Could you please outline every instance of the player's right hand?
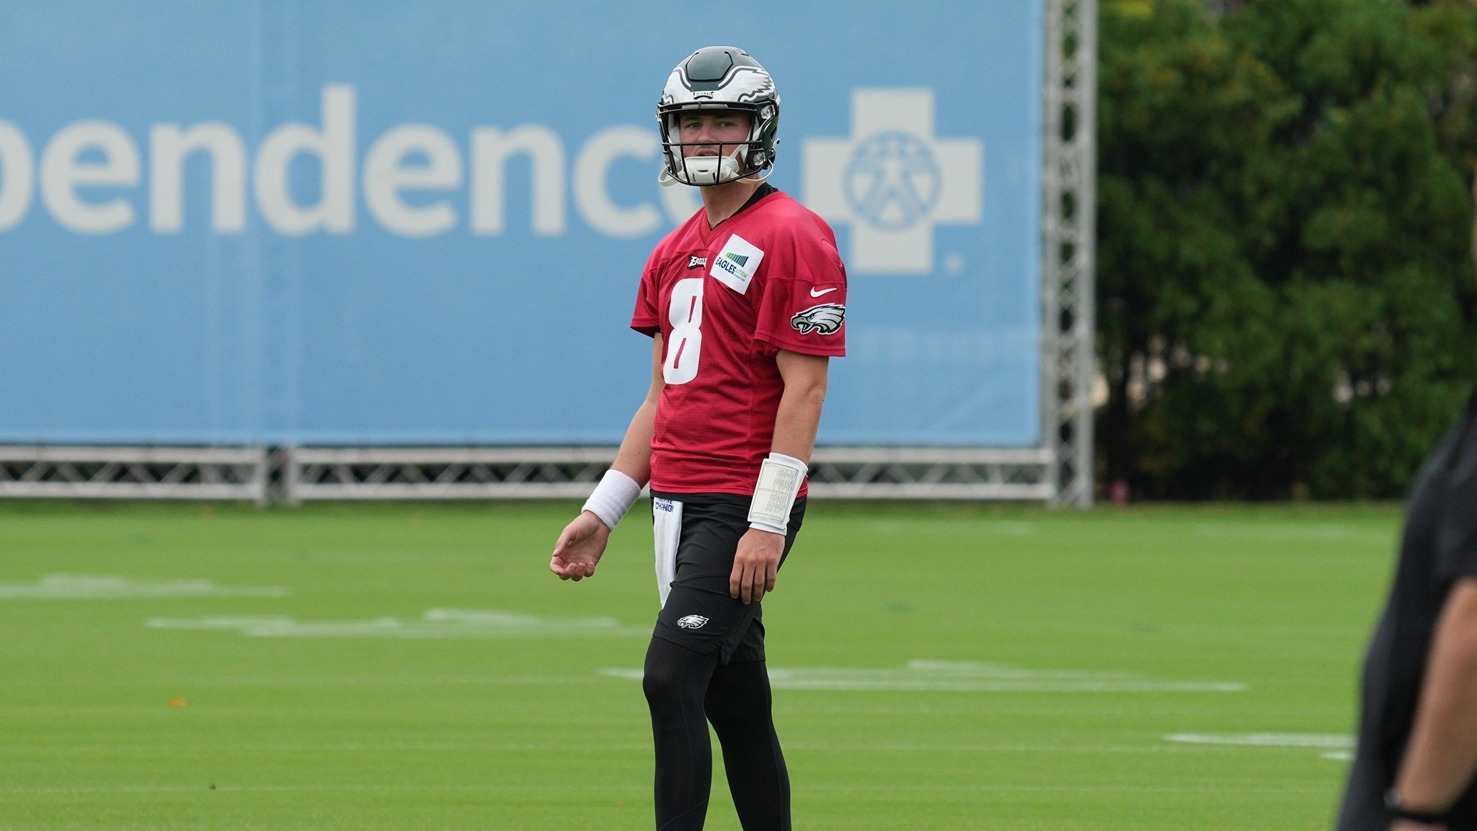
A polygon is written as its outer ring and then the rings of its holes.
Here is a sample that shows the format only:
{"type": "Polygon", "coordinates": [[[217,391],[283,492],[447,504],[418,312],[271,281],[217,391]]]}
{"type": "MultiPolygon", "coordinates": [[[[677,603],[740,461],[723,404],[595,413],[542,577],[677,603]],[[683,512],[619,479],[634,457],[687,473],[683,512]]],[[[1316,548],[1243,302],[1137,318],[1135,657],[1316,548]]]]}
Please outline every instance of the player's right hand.
{"type": "Polygon", "coordinates": [[[550,562],[550,570],[562,580],[579,580],[592,576],[607,544],[611,529],[590,511],[584,511],[567,525],[557,540],[550,562]]]}

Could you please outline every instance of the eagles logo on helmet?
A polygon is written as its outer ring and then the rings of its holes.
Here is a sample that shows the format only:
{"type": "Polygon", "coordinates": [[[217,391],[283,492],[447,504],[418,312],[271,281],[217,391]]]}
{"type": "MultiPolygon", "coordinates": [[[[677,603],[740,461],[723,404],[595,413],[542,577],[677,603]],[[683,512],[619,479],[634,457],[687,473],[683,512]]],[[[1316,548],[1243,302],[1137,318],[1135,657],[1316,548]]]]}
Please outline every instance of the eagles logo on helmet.
{"type": "Polygon", "coordinates": [[[744,50],[729,46],[711,46],[699,49],[679,64],[669,76],[656,111],[661,133],[664,161],[659,180],[664,186],[678,183],[697,186],[715,185],[750,177],[766,178],[774,163],[780,100],[772,78],[762,66],[744,50]],[[750,117],[749,135],[734,156],[708,157],[685,159],[678,131],[680,115],[695,110],[732,110],[747,113],[750,117]]]}

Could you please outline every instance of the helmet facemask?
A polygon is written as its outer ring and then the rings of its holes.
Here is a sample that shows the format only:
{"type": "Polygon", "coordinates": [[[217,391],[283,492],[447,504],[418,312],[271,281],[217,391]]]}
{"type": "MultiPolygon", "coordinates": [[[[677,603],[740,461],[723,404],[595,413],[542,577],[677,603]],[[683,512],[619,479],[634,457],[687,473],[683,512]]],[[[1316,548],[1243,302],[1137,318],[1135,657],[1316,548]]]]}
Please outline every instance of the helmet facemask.
{"type": "MultiPolygon", "coordinates": [[[[697,186],[722,184],[752,176],[759,180],[768,177],[774,156],[772,139],[766,140],[760,115],[755,108],[710,107],[688,105],[666,114],[662,122],[664,165],[660,178],[664,184],[680,183],[697,186]],[[747,135],[739,141],[716,141],[711,139],[683,141],[680,126],[683,116],[696,110],[743,113],[750,123],[747,135]],[[692,155],[689,148],[717,146],[719,153],[711,155],[692,155]]],[[[772,137],[775,119],[769,118],[769,130],[772,137]]],[[[772,104],[761,109],[773,110],[772,104]]]]}
{"type": "Polygon", "coordinates": [[[746,179],[758,181],[767,178],[774,162],[780,100],[768,73],[746,53],[733,47],[705,47],[682,62],[671,73],[657,109],[663,148],[663,168],[658,180],[665,185],[679,183],[696,186],[708,186],[746,179]],[[719,155],[685,157],[684,149],[693,146],[713,146],[716,141],[683,142],[678,127],[682,115],[696,111],[733,111],[747,113],[750,123],[746,140],[722,143],[719,155]]]}

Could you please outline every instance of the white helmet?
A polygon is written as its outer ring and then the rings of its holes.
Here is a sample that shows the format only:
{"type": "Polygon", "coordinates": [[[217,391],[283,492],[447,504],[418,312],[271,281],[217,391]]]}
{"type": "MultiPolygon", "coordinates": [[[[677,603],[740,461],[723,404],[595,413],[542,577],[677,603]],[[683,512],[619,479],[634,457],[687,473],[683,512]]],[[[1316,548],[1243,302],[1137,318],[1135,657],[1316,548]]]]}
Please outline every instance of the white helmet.
{"type": "Polygon", "coordinates": [[[674,183],[701,186],[720,184],[751,176],[766,177],[774,162],[780,100],[771,77],[765,69],[743,49],[726,46],[711,46],[699,49],[679,64],[669,76],[656,112],[661,132],[664,163],[659,179],[665,186],[674,183]],[[678,123],[680,114],[695,110],[735,110],[748,113],[751,120],[749,138],[740,144],[734,155],[683,158],[678,123]]]}

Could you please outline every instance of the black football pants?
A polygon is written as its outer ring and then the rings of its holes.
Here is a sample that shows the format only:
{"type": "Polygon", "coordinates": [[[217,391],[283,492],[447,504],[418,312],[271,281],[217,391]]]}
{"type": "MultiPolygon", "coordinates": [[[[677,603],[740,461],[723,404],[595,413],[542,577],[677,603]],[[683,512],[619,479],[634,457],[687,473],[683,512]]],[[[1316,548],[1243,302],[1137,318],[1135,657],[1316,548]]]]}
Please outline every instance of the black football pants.
{"type": "MultiPolygon", "coordinates": [[[[746,605],[728,595],[728,582],[738,541],[749,529],[747,514],[750,498],[725,495],[656,495],[677,519],[678,527],[666,526],[666,533],[676,533],[674,577],[646,656],[643,685],[652,718],[656,762],[655,779],[656,828],[660,831],[699,831],[703,828],[711,790],[712,760],[709,723],[718,737],[730,790],[743,831],[791,831],[789,777],[773,722],[771,691],[765,658],[761,603],[746,605]]],[[[802,497],[793,508],[785,546],[786,556],[800,529],[806,502],[802,497]]]]}
{"type": "Polygon", "coordinates": [[[710,722],[720,741],[729,788],[744,831],[790,831],[790,790],[787,770],[772,719],[770,685],[764,661],[720,664],[718,653],[699,654],[668,640],[653,637],[646,657],[644,687],[652,716],[656,756],[655,787],[656,826],[659,831],[701,831],[705,820],[712,780],[712,758],[708,726],[710,722]]]}

